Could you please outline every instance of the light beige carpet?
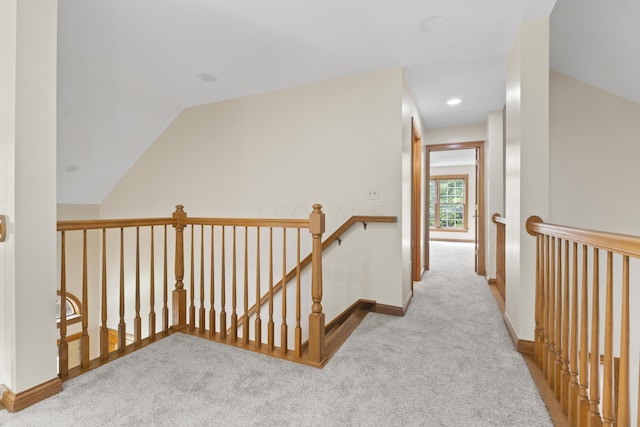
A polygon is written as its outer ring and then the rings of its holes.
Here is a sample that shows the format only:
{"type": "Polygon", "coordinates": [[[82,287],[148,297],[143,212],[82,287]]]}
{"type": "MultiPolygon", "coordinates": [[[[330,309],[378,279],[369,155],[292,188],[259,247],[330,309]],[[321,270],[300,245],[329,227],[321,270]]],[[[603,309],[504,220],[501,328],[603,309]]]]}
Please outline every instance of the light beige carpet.
{"type": "Polygon", "coordinates": [[[182,334],[177,334],[66,383],[62,393],[15,414],[0,412],[1,426],[252,426],[553,426],[521,356],[514,350],[493,297],[484,279],[473,274],[472,249],[470,245],[438,243],[432,245],[432,269],[421,283],[416,284],[414,299],[405,318],[370,313],[325,368],[321,370],[286,362],[182,334]]]}

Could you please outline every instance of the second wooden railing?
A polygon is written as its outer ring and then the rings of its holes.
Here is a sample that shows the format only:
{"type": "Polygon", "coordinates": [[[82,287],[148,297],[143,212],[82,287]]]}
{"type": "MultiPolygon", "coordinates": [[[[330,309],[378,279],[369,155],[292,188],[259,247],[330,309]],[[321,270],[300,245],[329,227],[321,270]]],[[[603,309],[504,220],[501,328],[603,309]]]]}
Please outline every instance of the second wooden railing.
{"type": "MultiPolygon", "coordinates": [[[[637,263],[640,258],[640,237],[596,231],[543,223],[539,217],[530,217],[526,224],[527,231],[536,238],[535,359],[572,426],[631,426],[631,413],[638,411],[640,391],[637,371],[632,375],[631,364],[638,366],[639,360],[637,342],[631,348],[631,338],[640,336],[640,325],[630,321],[630,292],[638,292],[638,287],[631,288],[630,264],[637,263]]],[[[640,426],[640,414],[635,424],[640,426]]]]}

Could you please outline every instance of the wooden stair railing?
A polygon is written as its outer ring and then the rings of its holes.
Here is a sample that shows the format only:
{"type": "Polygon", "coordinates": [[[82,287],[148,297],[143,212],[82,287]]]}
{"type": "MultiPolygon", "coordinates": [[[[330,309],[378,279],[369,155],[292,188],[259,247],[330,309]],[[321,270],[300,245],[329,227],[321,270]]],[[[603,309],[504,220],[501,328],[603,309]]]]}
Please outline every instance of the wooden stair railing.
{"type": "MultiPolygon", "coordinates": [[[[397,216],[351,216],[348,220],[343,223],[338,229],[322,242],[322,253],[336,241],[341,242],[341,237],[356,224],[362,223],[365,229],[368,223],[397,223],[397,216]]],[[[276,294],[282,290],[283,284],[287,284],[296,277],[298,267],[301,270],[305,269],[311,262],[312,254],[308,254],[302,261],[298,263],[297,267],[292,269],[287,273],[286,277],[279,281],[273,288],[273,293],[276,294]]],[[[246,317],[252,317],[256,312],[258,306],[264,306],[269,300],[270,293],[265,293],[260,299],[259,303],[255,304],[247,310],[247,314],[242,316],[238,321],[243,324],[246,317]]]]}
{"type": "MultiPolygon", "coordinates": [[[[640,334],[640,326],[632,330],[630,322],[630,259],[640,259],[640,237],[588,230],[545,223],[536,216],[527,219],[526,230],[536,238],[535,359],[572,426],[631,426],[631,408],[630,391],[632,384],[640,397],[640,382],[636,376],[630,377],[630,337],[640,334]],[[606,257],[602,260],[605,268],[601,271],[600,254],[606,257]],[[604,320],[599,311],[604,305],[604,320]],[[604,282],[604,293],[599,287],[604,282]],[[614,342],[619,343],[614,349],[614,342]]],[[[640,402],[634,402],[637,413],[640,402]]],[[[635,425],[640,425],[640,416],[635,425]]]]}
{"type": "Polygon", "coordinates": [[[314,205],[308,220],[189,218],[180,204],[170,218],[149,218],[116,220],[58,221],[60,247],[60,298],[65,302],[68,291],[81,295],[83,311],[80,327],[80,366],[69,370],[67,330],[78,325],[68,325],[64,314],[60,318],[59,376],[65,380],[177,331],[200,334],[209,338],[320,367],[326,360],[324,344],[325,322],[322,310],[322,235],[324,231],[324,215],[320,205],[314,205]],[[295,318],[290,316],[285,295],[281,304],[280,336],[275,335],[276,316],[273,297],[274,259],[280,256],[282,271],[286,272],[290,252],[296,253],[295,273],[290,277],[297,277],[296,292],[292,297],[295,307],[295,318]],[[268,291],[270,308],[266,325],[266,340],[263,344],[262,323],[260,316],[255,319],[253,331],[249,331],[248,310],[249,302],[261,295],[261,265],[268,262],[268,291]],[[303,288],[300,279],[301,229],[308,229],[311,235],[311,255],[304,265],[312,264],[310,285],[303,288]],[[301,294],[304,289],[310,289],[311,308],[306,326],[302,320],[301,294]],[[89,331],[95,328],[99,331],[99,356],[91,360],[89,331]],[[90,300],[100,304],[99,325],[89,325],[89,319],[97,313],[90,313],[90,300]],[[110,327],[117,325],[117,350],[109,351],[110,327]],[[175,285],[169,298],[168,273],[173,266],[175,285]],[[281,255],[274,253],[273,246],[279,232],[282,249],[281,255]],[[250,273],[256,278],[254,295],[249,288],[250,273]],[[133,344],[126,345],[131,330],[127,323],[132,320],[133,344]],[[309,336],[306,353],[302,351],[302,341],[305,334],[309,336]],[[241,298],[244,317],[239,317],[237,301],[241,298]],[[156,331],[156,311],[159,311],[161,327],[156,331]],[[260,238],[268,235],[268,251],[261,242],[260,238]],[[146,318],[142,318],[142,304],[149,306],[146,318]],[[173,265],[170,261],[171,243],[175,245],[173,265]],[[287,250],[287,235],[296,241],[287,250]],[[156,294],[160,287],[162,296],[159,302],[156,294]],[[289,346],[290,323],[293,345],[289,346]],[[196,271],[199,271],[199,286],[196,286],[196,271]],[[168,233],[169,225],[176,230],[174,234],[168,233]],[[231,326],[231,333],[227,334],[227,320],[231,326]],[[195,242],[199,242],[199,255],[195,248],[195,242]],[[243,335],[237,335],[240,326],[243,335]],[[143,322],[148,324],[143,332],[143,322]]]}
{"type": "Polygon", "coordinates": [[[496,225],[497,229],[496,248],[496,288],[501,299],[500,304],[502,310],[504,310],[506,299],[506,284],[505,279],[506,275],[505,254],[506,232],[506,219],[497,213],[493,213],[492,220],[496,225]]]}
{"type": "MultiPolygon", "coordinates": [[[[190,333],[288,359],[292,358],[318,367],[325,362],[324,349],[324,315],[322,311],[321,237],[324,230],[324,215],[319,204],[315,206],[308,220],[267,220],[200,218],[188,218],[183,221],[191,231],[189,290],[184,293],[190,295],[188,321],[180,326],[190,333]],[[288,299],[284,293],[281,301],[276,301],[275,292],[276,269],[280,266],[283,280],[286,276],[288,258],[293,254],[296,260],[292,276],[297,278],[295,291],[292,298],[295,306],[295,317],[288,312],[288,299]],[[311,234],[311,287],[302,286],[300,270],[301,229],[308,229],[311,234]],[[207,239],[211,245],[209,267],[215,266],[213,242],[217,241],[220,250],[219,273],[210,268],[209,286],[205,287],[205,280],[202,268],[205,259],[204,240],[208,231],[207,239]],[[308,345],[303,356],[303,335],[301,316],[301,296],[305,289],[311,289],[311,311],[308,317],[308,345]],[[264,314],[256,309],[251,331],[248,312],[249,300],[260,299],[266,283],[266,297],[269,307],[266,320],[264,314]],[[198,261],[201,269],[199,291],[195,286],[195,275],[194,260],[198,261]],[[250,261],[248,236],[251,232],[255,253],[250,261]],[[209,296],[209,323],[205,324],[205,296],[209,296]],[[200,241],[200,255],[194,252],[195,241],[200,241]],[[199,315],[196,317],[196,293],[199,297],[199,315]],[[238,298],[242,301],[243,313],[238,313],[238,298]],[[276,334],[276,324],[280,316],[280,333],[276,334]],[[255,278],[254,286],[249,286],[249,275],[255,278]],[[261,245],[267,246],[268,250],[261,256],[261,245]],[[219,278],[219,286],[214,286],[214,275],[219,278]],[[282,247],[279,254],[274,249],[274,244],[282,247]],[[242,264],[242,274],[238,274],[238,264],[242,264]],[[232,248],[225,246],[228,240],[232,248]],[[291,237],[294,242],[289,242],[287,236],[291,237]],[[281,316],[275,312],[279,307],[281,316]],[[193,236],[197,229],[199,235],[193,236]],[[219,323],[215,320],[219,315],[219,323]]],[[[186,306],[186,301],[181,298],[179,303],[186,306]]]]}
{"type": "MultiPolygon", "coordinates": [[[[60,316],[59,327],[60,331],[59,348],[59,375],[63,380],[72,377],[81,371],[89,369],[116,357],[109,349],[108,305],[110,282],[117,288],[118,311],[119,315],[118,330],[118,346],[117,353],[124,354],[128,351],[126,343],[125,300],[125,230],[135,230],[135,260],[134,291],[135,295],[134,340],[133,347],[138,348],[144,343],[156,339],[155,320],[144,341],[142,337],[142,324],[140,314],[140,291],[141,287],[140,272],[140,228],[148,229],[151,237],[158,229],[162,229],[165,237],[164,241],[165,267],[163,284],[164,294],[162,309],[163,326],[161,331],[165,336],[169,332],[167,296],[168,280],[166,267],[167,227],[174,222],[170,217],[149,219],[99,220],[79,221],[58,221],[57,226],[60,244],[60,285],[59,294],[62,302],[66,301],[68,290],[81,295],[83,311],[81,318],[80,365],[71,376],[69,373],[67,332],[68,326],[65,314],[60,316]],[[92,292],[99,296],[100,304],[99,345],[99,358],[92,363],[90,353],[89,319],[90,315],[89,295],[90,287],[92,292]],[[101,255],[92,253],[100,265],[101,277],[93,276],[96,280],[89,281],[89,231],[95,231],[101,236],[101,255]],[[109,233],[119,246],[117,260],[108,260],[117,263],[118,275],[114,278],[108,277],[107,237],[109,233]],[[77,256],[67,262],[68,252],[75,252],[77,256]],[[67,289],[75,282],[76,290],[67,289]]],[[[151,300],[150,316],[154,316],[155,300],[151,300]]]]}

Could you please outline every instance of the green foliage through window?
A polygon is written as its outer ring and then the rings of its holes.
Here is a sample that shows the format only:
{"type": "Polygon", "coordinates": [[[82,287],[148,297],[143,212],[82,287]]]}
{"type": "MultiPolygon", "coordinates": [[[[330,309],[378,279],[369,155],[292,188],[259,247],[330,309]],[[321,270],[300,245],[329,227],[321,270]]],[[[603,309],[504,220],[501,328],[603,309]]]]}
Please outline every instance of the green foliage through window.
{"type": "Polygon", "coordinates": [[[466,229],[466,197],[467,175],[463,176],[431,177],[429,191],[429,226],[433,228],[452,229],[466,229]]]}

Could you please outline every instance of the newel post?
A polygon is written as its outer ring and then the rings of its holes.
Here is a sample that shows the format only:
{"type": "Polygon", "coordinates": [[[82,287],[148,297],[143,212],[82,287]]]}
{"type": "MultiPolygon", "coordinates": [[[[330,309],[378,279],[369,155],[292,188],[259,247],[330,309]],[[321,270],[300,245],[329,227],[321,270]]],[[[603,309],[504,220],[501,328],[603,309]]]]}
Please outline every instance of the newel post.
{"type": "Polygon", "coordinates": [[[176,231],[176,237],[175,241],[176,245],[175,254],[175,273],[176,281],[175,288],[172,293],[172,329],[180,329],[186,326],[186,317],[187,309],[186,292],[183,281],[184,275],[184,252],[183,231],[186,226],[184,220],[188,217],[182,205],[177,205],[172,217],[176,221],[173,225],[176,231]]]}
{"type": "Polygon", "coordinates": [[[314,204],[312,212],[309,217],[309,230],[312,235],[312,283],[311,291],[313,304],[312,305],[312,310],[309,316],[309,337],[308,354],[310,361],[320,364],[324,361],[325,316],[322,310],[322,294],[323,290],[322,275],[322,245],[321,241],[325,228],[325,216],[321,209],[323,207],[319,204],[314,204]]]}

